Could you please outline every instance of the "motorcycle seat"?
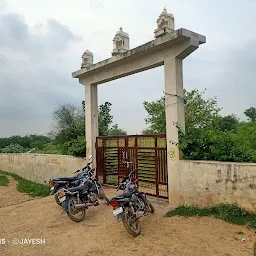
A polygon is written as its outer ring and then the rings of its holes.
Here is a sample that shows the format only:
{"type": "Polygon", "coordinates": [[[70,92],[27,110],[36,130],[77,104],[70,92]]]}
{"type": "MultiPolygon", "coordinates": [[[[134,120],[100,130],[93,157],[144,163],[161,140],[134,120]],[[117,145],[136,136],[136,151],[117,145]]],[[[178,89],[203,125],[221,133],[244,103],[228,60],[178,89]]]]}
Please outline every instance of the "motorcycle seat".
{"type": "Polygon", "coordinates": [[[113,197],[117,200],[127,198],[131,198],[132,194],[130,193],[124,193],[122,194],[115,197],[113,197]]]}
{"type": "Polygon", "coordinates": [[[85,186],[83,185],[75,187],[72,188],[69,188],[68,191],[73,192],[81,192],[85,190],[85,186]]]}
{"type": "Polygon", "coordinates": [[[70,182],[78,180],[77,179],[76,175],[75,177],[71,177],[59,178],[55,178],[54,177],[53,182],[64,181],[70,182]]]}

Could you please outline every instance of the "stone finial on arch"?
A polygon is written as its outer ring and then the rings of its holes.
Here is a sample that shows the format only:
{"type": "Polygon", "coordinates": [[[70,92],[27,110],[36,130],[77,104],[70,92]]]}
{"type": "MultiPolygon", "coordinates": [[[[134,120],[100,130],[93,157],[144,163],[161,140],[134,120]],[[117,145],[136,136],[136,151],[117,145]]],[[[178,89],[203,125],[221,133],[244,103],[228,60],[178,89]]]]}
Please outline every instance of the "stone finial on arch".
{"type": "Polygon", "coordinates": [[[166,8],[164,8],[157,20],[157,30],[156,28],[154,32],[155,34],[155,38],[165,35],[165,34],[173,32],[175,30],[174,25],[174,17],[171,13],[167,13],[167,12],[166,8]]]}
{"type": "Polygon", "coordinates": [[[113,39],[113,47],[112,56],[116,55],[120,53],[123,53],[129,50],[129,34],[123,31],[124,30],[120,27],[119,31],[117,31],[113,39]]]}
{"type": "Polygon", "coordinates": [[[93,65],[93,53],[88,50],[87,50],[83,53],[82,58],[81,69],[83,68],[87,68],[93,65]]]}

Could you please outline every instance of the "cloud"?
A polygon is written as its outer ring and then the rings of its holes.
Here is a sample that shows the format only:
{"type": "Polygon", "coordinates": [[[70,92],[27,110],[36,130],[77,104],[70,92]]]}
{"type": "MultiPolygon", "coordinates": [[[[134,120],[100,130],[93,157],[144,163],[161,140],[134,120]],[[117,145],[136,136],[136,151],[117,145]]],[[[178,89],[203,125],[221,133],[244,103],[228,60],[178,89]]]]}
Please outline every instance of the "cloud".
{"type": "MultiPolygon", "coordinates": [[[[83,89],[78,86],[72,90],[72,85],[76,82],[70,75],[72,69],[70,57],[70,46],[81,43],[81,38],[73,33],[68,27],[53,19],[48,20],[46,24],[41,24],[30,28],[25,22],[24,17],[13,13],[4,13],[0,15],[0,64],[1,69],[0,78],[0,136],[11,136],[10,132],[16,131],[16,134],[24,134],[38,132],[33,124],[40,122],[42,127],[39,131],[47,131],[51,122],[51,113],[58,103],[66,99],[78,103],[83,97],[79,100],[79,94],[75,94],[83,89]],[[22,120],[30,123],[31,127],[24,126],[20,125],[22,120]],[[16,129],[9,129],[8,120],[11,125],[15,125],[16,129]],[[44,119],[44,122],[39,121],[44,119]]],[[[74,61],[78,56],[74,55],[74,61]]]]}
{"type": "MultiPolygon", "coordinates": [[[[51,114],[58,105],[63,102],[78,104],[84,99],[84,88],[79,84],[77,79],[72,79],[71,73],[80,68],[81,54],[87,48],[94,53],[94,62],[100,61],[111,56],[113,36],[120,26],[130,35],[130,44],[132,48],[149,41],[153,39],[153,32],[156,27],[156,20],[165,5],[175,16],[176,28],[184,27],[193,31],[206,35],[207,39],[206,43],[184,60],[183,71],[184,85],[186,89],[207,89],[207,97],[217,96],[218,102],[223,109],[223,114],[235,113],[242,118],[244,109],[255,105],[255,96],[256,92],[255,81],[256,75],[254,71],[256,56],[254,45],[256,41],[253,18],[256,2],[251,0],[246,0],[242,2],[230,0],[217,0],[213,3],[201,0],[184,0],[181,5],[179,0],[172,1],[160,0],[149,3],[135,0],[126,1],[112,0],[77,0],[75,7],[71,1],[63,0],[55,0],[53,5],[52,1],[38,1],[25,0],[20,5],[20,0],[0,1],[0,137],[16,134],[39,133],[44,133],[48,131],[52,120],[51,114]],[[230,6],[232,6],[232,12],[228,13],[230,6]],[[23,12],[24,16],[16,14],[23,12]]],[[[146,113],[143,107],[143,101],[151,101],[160,97],[164,89],[164,71],[162,67],[113,81],[99,86],[99,104],[108,101],[112,102],[112,113],[114,117],[114,122],[131,134],[144,130],[146,113]]]]}
{"type": "Polygon", "coordinates": [[[184,85],[189,89],[197,88],[201,90],[207,87],[207,96],[212,97],[217,96],[219,106],[223,108],[222,113],[224,115],[234,113],[241,119],[245,121],[244,110],[252,106],[256,106],[255,100],[256,90],[255,83],[256,75],[255,71],[256,61],[256,48],[255,50],[256,37],[250,37],[239,45],[235,44],[233,47],[232,43],[228,49],[227,47],[213,49],[208,53],[204,51],[204,56],[199,53],[185,61],[184,70],[184,85]]]}
{"type": "Polygon", "coordinates": [[[92,8],[96,8],[96,9],[100,8],[104,8],[104,5],[103,0],[89,0],[89,3],[92,8]]]}

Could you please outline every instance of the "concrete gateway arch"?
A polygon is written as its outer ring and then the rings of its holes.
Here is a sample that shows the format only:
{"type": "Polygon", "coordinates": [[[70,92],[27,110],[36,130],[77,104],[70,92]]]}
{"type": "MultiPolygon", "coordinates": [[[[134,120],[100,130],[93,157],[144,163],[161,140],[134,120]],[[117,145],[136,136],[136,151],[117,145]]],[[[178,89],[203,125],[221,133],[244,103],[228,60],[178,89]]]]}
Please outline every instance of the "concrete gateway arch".
{"type": "Polygon", "coordinates": [[[178,169],[178,162],[181,158],[177,145],[178,141],[178,131],[175,124],[178,123],[183,127],[185,126],[185,121],[183,95],[183,83],[182,60],[198,48],[202,44],[206,42],[206,37],[183,28],[174,30],[174,17],[164,9],[157,20],[157,29],[154,31],[155,35],[155,39],[133,49],[129,49],[129,35],[121,29],[117,32],[113,40],[113,46],[112,57],[97,63],[93,64],[93,54],[89,50],[85,51],[82,57],[82,62],[81,69],[72,73],[73,78],[78,78],[80,83],[85,86],[86,131],[87,155],[93,154],[93,163],[96,164],[96,158],[95,145],[98,134],[98,94],[97,85],[160,66],[164,65],[165,97],[166,129],[166,136],[168,157],[167,158],[168,182],[168,193],[169,201],[175,204],[179,204],[180,200],[178,194],[176,193],[179,189],[179,183],[177,175],[178,169]]]}

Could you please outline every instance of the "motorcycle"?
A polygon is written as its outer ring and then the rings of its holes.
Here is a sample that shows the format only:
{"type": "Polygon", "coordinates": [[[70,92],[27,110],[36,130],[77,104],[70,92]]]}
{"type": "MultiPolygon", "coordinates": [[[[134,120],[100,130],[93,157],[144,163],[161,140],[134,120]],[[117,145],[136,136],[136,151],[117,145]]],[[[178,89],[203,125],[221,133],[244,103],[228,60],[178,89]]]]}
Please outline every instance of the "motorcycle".
{"type": "MultiPolygon", "coordinates": [[[[122,221],[124,226],[128,232],[135,237],[140,236],[141,228],[139,218],[146,215],[150,212],[150,213],[154,213],[155,209],[151,202],[147,198],[145,193],[139,191],[137,184],[138,180],[134,180],[131,176],[134,171],[132,170],[127,177],[124,178],[121,183],[119,183],[117,191],[120,189],[124,190],[124,193],[118,196],[113,197],[108,203],[113,207],[113,214],[118,221],[122,221]]],[[[129,164],[133,164],[133,162],[126,162],[128,168],[129,164]]]]}
{"type": "Polygon", "coordinates": [[[62,203],[63,212],[67,214],[70,219],[76,222],[80,222],[84,220],[87,208],[91,206],[99,206],[99,199],[104,200],[106,204],[109,204],[109,201],[105,194],[104,189],[98,181],[94,176],[94,169],[88,169],[88,178],[83,180],[82,184],[76,187],[66,189],[66,188],[61,189],[58,195],[58,200],[62,203]]]}
{"type": "Polygon", "coordinates": [[[88,178],[88,171],[90,168],[92,157],[93,156],[90,156],[87,163],[85,167],[80,170],[75,171],[74,174],[77,174],[73,177],[53,178],[49,180],[50,194],[51,195],[55,194],[55,200],[58,205],[61,206],[61,203],[59,202],[58,195],[61,189],[66,188],[70,188],[79,186],[83,180],[84,179],[88,178]]]}

